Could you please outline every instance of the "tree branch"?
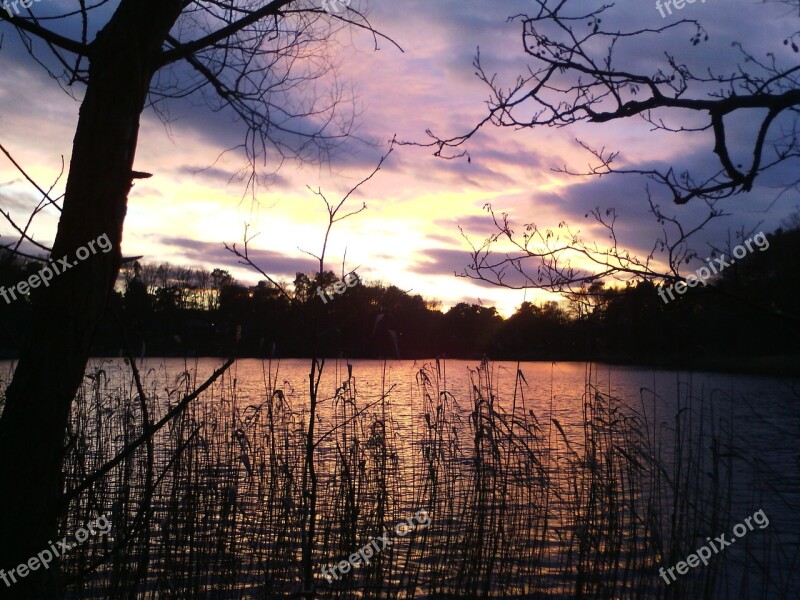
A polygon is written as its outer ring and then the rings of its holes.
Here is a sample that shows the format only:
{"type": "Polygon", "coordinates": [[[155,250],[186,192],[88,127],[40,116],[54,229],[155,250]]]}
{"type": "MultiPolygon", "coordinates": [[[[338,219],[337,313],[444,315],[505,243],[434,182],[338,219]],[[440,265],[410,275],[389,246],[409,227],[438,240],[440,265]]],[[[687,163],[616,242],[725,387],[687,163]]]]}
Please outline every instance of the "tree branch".
{"type": "Polygon", "coordinates": [[[85,44],[60,35],[26,19],[18,16],[10,16],[4,10],[0,10],[0,19],[5,20],[16,27],[33,35],[48,43],[59,47],[75,54],[84,56],[91,57],[91,44],[85,44]]]}
{"type": "Polygon", "coordinates": [[[176,48],[163,52],[157,63],[159,68],[171,63],[188,57],[205,48],[211,47],[237,33],[246,27],[256,23],[265,17],[277,15],[283,7],[288,5],[297,0],[273,0],[269,4],[226,26],[208,35],[193,41],[178,44],[176,48]]]}

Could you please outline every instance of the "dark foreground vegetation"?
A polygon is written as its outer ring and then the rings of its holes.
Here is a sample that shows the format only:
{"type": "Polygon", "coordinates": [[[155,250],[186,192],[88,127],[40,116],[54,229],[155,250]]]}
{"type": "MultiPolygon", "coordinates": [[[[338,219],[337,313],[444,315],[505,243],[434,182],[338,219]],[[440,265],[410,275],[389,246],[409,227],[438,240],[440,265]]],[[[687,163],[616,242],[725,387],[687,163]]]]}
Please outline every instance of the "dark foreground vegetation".
{"type": "MultiPolygon", "coordinates": [[[[493,307],[461,303],[442,313],[437,301],[409,294],[392,285],[364,282],[324,302],[317,289],[331,287],[340,277],[330,272],[312,275],[297,273],[288,297],[266,281],[249,287],[235,281],[227,271],[177,267],[167,264],[127,264],[95,343],[94,355],[117,356],[121,351],[121,330],[135,355],[166,356],[202,356],[299,357],[317,355],[362,358],[426,358],[434,356],[535,360],[594,360],[686,366],[764,365],[777,368],[777,359],[800,356],[800,228],[770,234],[768,251],[751,253],[722,272],[708,287],[697,286],[665,305],[655,284],[645,280],[618,289],[594,283],[583,297],[575,297],[566,303],[522,304],[514,315],[504,320],[493,307]]],[[[0,356],[14,357],[30,320],[30,306],[26,299],[8,305],[0,300],[0,356]]],[[[36,261],[22,262],[6,254],[0,262],[0,285],[12,285],[37,270],[36,261]]]]}
{"type": "Polygon", "coordinates": [[[310,393],[288,388],[274,365],[263,362],[263,394],[241,393],[233,367],[144,444],[135,445],[182,397],[191,396],[197,384],[190,369],[178,377],[156,368],[140,375],[119,361],[103,363],[89,372],[72,409],[65,458],[67,508],[58,529],[68,535],[103,513],[114,524],[111,536],[90,539],[64,557],[61,567],[68,598],[152,599],[395,598],[713,599],[717,598],[788,599],[797,583],[790,566],[794,556],[776,523],[666,587],[657,571],[693,553],[706,534],[729,531],[736,519],[757,509],[759,496],[775,480],[763,464],[749,506],[732,506],[731,485],[747,476],[735,465],[747,455],[733,445],[729,414],[715,416],[707,397],[685,389],[676,414],[665,415],[661,398],[644,389],[639,408],[627,406],[594,386],[592,371],[587,371],[584,396],[557,400],[575,414],[553,413],[553,400],[526,400],[524,374],[518,371],[513,393],[499,398],[493,368],[485,362],[471,373],[472,397],[455,397],[448,388],[444,362],[419,369],[412,398],[400,397],[390,388],[366,394],[356,371],[336,364],[335,390],[318,387],[319,362],[312,365],[310,393]],[[430,514],[431,526],[415,531],[332,584],[323,579],[321,568],[342,560],[421,508],[430,514]],[[417,408],[409,418],[408,402],[417,408]]]}

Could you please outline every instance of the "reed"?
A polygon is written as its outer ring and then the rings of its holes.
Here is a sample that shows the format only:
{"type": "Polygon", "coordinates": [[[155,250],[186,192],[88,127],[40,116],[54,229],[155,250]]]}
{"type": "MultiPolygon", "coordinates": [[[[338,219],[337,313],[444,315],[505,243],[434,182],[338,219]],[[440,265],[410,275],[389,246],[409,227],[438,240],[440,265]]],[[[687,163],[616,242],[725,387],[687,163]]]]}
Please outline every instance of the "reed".
{"type": "MultiPolygon", "coordinates": [[[[644,389],[639,406],[628,406],[596,386],[596,374],[588,365],[579,423],[568,424],[554,411],[554,396],[532,403],[522,369],[516,371],[513,398],[499,398],[496,367],[486,361],[470,372],[471,392],[461,398],[448,387],[446,363],[437,360],[418,369],[412,398],[402,398],[384,381],[379,391],[367,396],[351,366],[334,363],[336,389],[315,388],[325,362],[315,364],[310,381],[315,399],[281,379],[280,363],[263,361],[260,402],[241,390],[235,367],[121,463],[72,499],[61,520],[62,530],[71,532],[101,513],[113,516],[113,535],[88,542],[65,557],[60,566],[67,598],[412,598],[554,598],[597,599],[723,598],[737,595],[723,584],[728,557],[724,554],[666,587],[658,576],[659,566],[675,564],[694,550],[702,533],[730,531],[734,450],[731,431],[706,398],[684,393],[675,414],[658,414],[664,400],[644,389]],[[322,578],[320,568],[345,558],[422,507],[433,520],[331,583],[322,578]],[[397,413],[406,401],[414,405],[412,422],[397,413]]],[[[66,493],[74,489],[155,424],[197,386],[197,365],[187,364],[177,378],[162,367],[140,373],[119,362],[107,362],[90,372],[76,400],[65,446],[66,493]]],[[[779,597],[765,587],[763,597],[779,597]]]]}

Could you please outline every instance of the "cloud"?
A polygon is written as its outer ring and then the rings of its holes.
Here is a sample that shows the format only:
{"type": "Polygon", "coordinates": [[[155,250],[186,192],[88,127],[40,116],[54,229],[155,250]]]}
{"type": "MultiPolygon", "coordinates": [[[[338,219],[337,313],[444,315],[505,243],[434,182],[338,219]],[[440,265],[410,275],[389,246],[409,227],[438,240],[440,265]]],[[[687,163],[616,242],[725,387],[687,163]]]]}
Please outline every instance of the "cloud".
{"type": "Polygon", "coordinates": [[[434,248],[416,252],[417,255],[423,257],[412,265],[412,270],[416,273],[427,275],[452,275],[455,273],[462,273],[471,260],[469,252],[462,250],[440,249],[434,248]]]}
{"type": "Polygon", "coordinates": [[[430,234],[430,233],[426,235],[426,239],[431,241],[435,241],[446,244],[451,245],[459,239],[455,236],[451,236],[436,234],[430,234]]]}
{"type": "MultiPolygon", "coordinates": [[[[197,166],[183,165],[177,169],[178,175],[184,176],[189,176],[193,179],[217,187],[226,187],[229,185],[239,188],[243,187],[245,181],[250,176],[250,172],[247,168],[235,171],[214,166],[197,166]]],[[[291,181],[278,173],[274,173],[264,176],[264,182],[269,184],[271,189],[292,187],[291,181]]]]}
{"type": "MultiPolygon", "coordinates": [[[[4,211],[11,212],[12,214],[16,211],[20,211],[27,217],[36,207],[39,201],[31,193],[25,192],[11,188],[10,186],[17,183],[22,183],[21,178],[15,181],[0,184],[0,205],[4,211]],[[6,192],[2,188],[7,188],[6,192]]],[[[26,181],[24,185],[29,185],[26,181]]]]}
{"type": "MultiPolygon", "coordinates": [[[[157,241],[161,244],[170,248],[175,255],[184,258],[192,265],[204,264],[216,267],[228,266],[240,268],[237,257],[225,249],[222,244],[212,243],[180,237],[159,237],[157,241]]],[[[248,254],[252,261],[271,276],[279,278],[293,278],[297,272],[309,273],[314,272],[317,265],[312,259],[301,257],[293,257],[282,253],[269,250],[249,249],[248,254]]]]}
{"type": "Polygon", "coordinates": [[[494,224],[490,215],[488,213],[481,215],[459,216],[448,219],[441,219],[434,222],[435,226],[453,234],[463,241],[459,228],[460,226],[466,235],[471,238],[480,238],[474,242],[480,242],[485,238],[497,232],[497,229],[494,224]]]}
{"type": "MultiPolygon", "coordinates": [[[[257,190],[262,213],[241,201],[244,185],[238,178],[248,162],[240,151],[219,155],[245,141],[246,129],[231,111],[209,109],[210,90],[159,105],[167,126],[150,110],[143,115],[136,167],[156,175],[135,185],[126,222],[126,243],[149,255],[144,260],[180,262],[226,268],[250,275],[216,240],[239,236],[237,226],[244,221],[273,234],[258,239],[274,247],[252,252],[255,261],[278,279],[316,270],[314,260],[281,252],[297,246],[310,247],[318,233],[319,205],[303,196],[306,184],[320,187],[329,199],[338,199],[373,169],[393,137],[427,143],[426,129],[443,136],[464,135],[487,115],[488,86],[476,77],[473,62],[479,45],[482,65],[503,89],[536,64],[521,46],[520,22],[507,17],[533,10],[530,1],[405,0],[369,3],[371,24],[403,45],[404,53],[381,41],[374,52],[373,38],[352,27],[343,27],[332,45],[340,59],[335,82],[354,92],[354,104],[340,106],[358,112],[357,129],[329,157],[311,153],[309,163],[284,162],[279,173],[269,177],[281,160],[276,154],[259,167],[268,183],[257,190]]],[[[550,171],[564,164],[581,171],[591,159],[574,143],[577,137],[595,147],[621,151],[619,163],[627,168],[689,169],[706,177],[720,170],[709,133],[654,134],[641,118],[600,125],[578,124],[570,128],[503,129],[488,124],[462,147],[472,158],[448,161],[431,157],[435,148],[399,146],[379,174],[352,199],[354,208],[366,201],[371,210],[337,228],[336,241],[349,248],[348,258],[359,264],[383,264],[382,277],[412,287],[441,290],[450,300],[482,293],[487,284],[453,278],[471,262],[459,224],[476,244],[498,231],[482,204],[510,213],[517,234],[526,222],[554,228],[563,220],[600,245],[609,243],[606,232],[586,215],[591,209],[617,208],[619,243],[640,256],[648,254],[662,229],[649,212],[644,188],[647,183],[662,209],[690,224],[704,218],[708,208],[699,201],[677,208],[661,187],[638,176],[571,178],[550,171]]],[[[742,58],[731,42],[738,39],[760,60],[772,51],[780,62],[794,64],[795,54],[781,43],[796,27],[796,15],[785,5],[738,0],[713,0],[688,5],[673,18],[699,19],[709,32],[709,42],[691,45],[692,24],[659,35],[620,41],[613,56],[617,67],[649,75],[667,63],[665,51],[701,73],[706,65],[716,72],[730,74],[742,58]]],[[[25,165],[38,169],[37,181],[48,183],[71,148],[79,103],[65,94],[29,56],[16,36],[6,36],[0,57],[0,125],[4,142],[25,165]]],[[[772,230],[799,203],[796,189],[775,197],[796,178],[797,163],[787,162],[757,180],[752,192],[722,201],[718,206],[733,215],[710,224],[698,237],[697,246],[726,239],[729,230],[764,222],[763,229],[772,230]]],[[[652,4],[621,0],[602,19],[609,29],[656,28],[667,24],[652,4]]],[[[737,160],[746,164],[756,118],[730,121],[728,140],[737,160]]],[[[21,214],[30,206],[23,186],[0,187],[0,204],[21,214]]],[[[159,74],[159,83],[171,84],[171,75],[196,82],[197,75],[185,63],[159,74]]],[[[672,125],[704,123],[708,116],[681,114],[664,115],[672,125]]],[[[96,11],[90,23],[90,38],[117,4],[111,3],[96,11]]],[[[521,296],[497,288],[489,294],[498,303],[518,305],[521,296]]],[[[37,217],[37,239],[55,230],[55,217],[37,217]]],[[[35,5],[36,14],[47,15],[63,9],[61,0],[35,5]]],[[[79,39],[81,22],[77,15],[58,32],[79,39]]],[[[294,124],[308,132],[318,121],[298,119],[294,124]]],[[[4,163],[0,182],[19,177],[4,163]]],[[[291,135],[275,131],[280,142],[298,142],[291,135]]],[[[585,11],[585,2],[571,1],[576,10],[585,11]]],[[[39,56],[54,65],[43,46],[39,56]]]]}

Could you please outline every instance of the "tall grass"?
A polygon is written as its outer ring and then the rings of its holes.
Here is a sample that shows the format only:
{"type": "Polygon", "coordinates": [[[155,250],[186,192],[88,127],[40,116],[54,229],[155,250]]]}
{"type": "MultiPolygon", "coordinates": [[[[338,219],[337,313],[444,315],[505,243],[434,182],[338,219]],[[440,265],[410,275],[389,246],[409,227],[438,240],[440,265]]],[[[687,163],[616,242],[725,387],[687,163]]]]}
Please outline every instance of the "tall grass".
{"type": "MultiPolygon", "coordinates": [[[[680,561],[702,544],[705,536],[730,531],[734,449],[726,416],[714,414],[708,401],[686,393],[674,414],[659,414],[663,401],[645,389],[639,406],[627,406],[596,386],[596,375],[588,366],[578,423],[565,423],[550,402],[531,403],[523,371],[517,370],[512,398],[499,398],[496,370],[486,361],[470,372],[471,394],[459,398],[448,388],[445,363],[437,361],[418,369],[413,397],[401,398],[384,382],[381,392],[366,397],[352,368],[336,366],[335,390],[314,389],[315,371],[310,379],[315,402],[280,378],[279,364],[263,362],[263,391],[258,402],[240,391],[234,367],[135,452],[71,501],[62,517],[62,531],[70,533],[100,514],[111,515],[113,535],[88,541],[63,558],[61,570],[68,598],[439,598],[506,598],[647,599],[739,597],[726,578],[729,557],[724,553],[666,587],[657,570],[680,561]],[[422,507],[433,520],[333,582],[322,579],[320,568],[344,559],[422,507]],[[411,423],[397,412],[403,401],[414,403],[411,423]]],[[[110,362],[90,373],[74,405],[65,448],[66,492],[77,487],[155,423],[198,385],[193,367],[174,377],[164,367],[137,374],[110,362]]],[[[763,578],[760,598],[789,597],[769,573],[768,562],[751,562],[747,577],[763,578]]]]}

